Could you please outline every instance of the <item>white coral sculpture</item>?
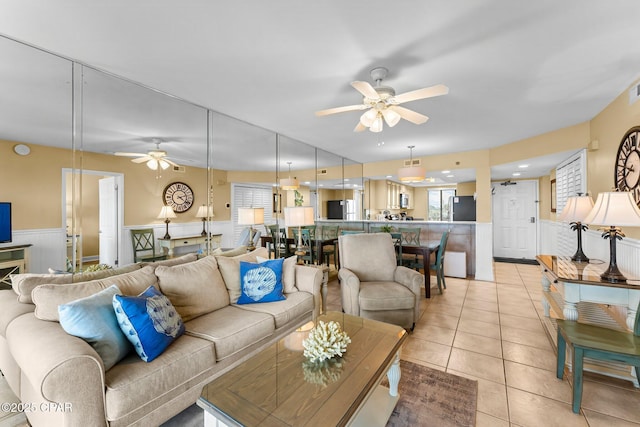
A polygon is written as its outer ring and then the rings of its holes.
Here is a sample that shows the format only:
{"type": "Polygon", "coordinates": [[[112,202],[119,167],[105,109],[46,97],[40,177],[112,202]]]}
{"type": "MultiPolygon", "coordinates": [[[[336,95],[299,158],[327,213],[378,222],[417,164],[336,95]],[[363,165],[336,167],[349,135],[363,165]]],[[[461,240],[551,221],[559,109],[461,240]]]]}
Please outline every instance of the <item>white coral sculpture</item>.
{"type": "Polygon", "coordinates": [[[336,356],[342,356],[351,340],[347,334],[341,330],[339,323],[332,321],[326,322],[319,321],[317,326],[310,331],[308,338],[303,341],[304,352],[304,356],[312,362],[320,362],[326,359],[330,359],[336,356]]]}
{"type": "Polygon", "coordinates": [[[342,359],[331,359],[320,362],[312,362],[308,360],[303,361],[302,365],[303,369],[304,379],[307,383],[319,385],[323,388],[327,387],[330,384],[339,380],[343,370],[343,366],[342,359]]]}

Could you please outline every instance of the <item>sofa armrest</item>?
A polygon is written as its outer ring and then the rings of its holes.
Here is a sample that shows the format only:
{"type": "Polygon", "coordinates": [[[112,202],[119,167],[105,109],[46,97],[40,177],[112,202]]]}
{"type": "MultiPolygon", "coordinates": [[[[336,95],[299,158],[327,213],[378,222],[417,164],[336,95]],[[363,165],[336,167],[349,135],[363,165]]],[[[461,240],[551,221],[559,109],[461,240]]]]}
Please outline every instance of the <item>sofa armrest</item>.
{"type": "Polygon", "coordinates": [[[316,319],[320,315],[321,299],[321,289],[323,278],[323,273],[322,269],[313,266],[297,265],[295,267],[295,285],[299,291],[304,291],[313,295],[314,301],[314,312],[313,319],[316,319]]]}
{"type": "Polygon", "coordinates": [[[16,318],[24,314],[35,310],[35,305],[31,304],[18,302],[17,295],[11,290],[0,290],[0,335],[6,338],[6,331],[9,324],[16,318]]]}
{"type": "Polygon", "coordinates": [[[344,313],[352,315],[359,316],[360,312],[359,303],[359,297],[360,279],[350,270],[346,268],[341,268],[338,273],[341,289],[341,296],[342,306],[344,313]]]}
{"type": "Polygon", "coordinates": [[[419,318],[421,290],[425,283],[425,277],[422,273],[404,266],[398,266],[394,273],[394,281],[403,285],[413,292],[416,296],[415,315],[415,319],[419,318]]]}
{"type": "Polygon", "coordinates": [[[57,322],[38,320],[32,312],[16,318],[7,329],[7,342],[10,351],[23,373],[23,380],[28,380],[32,389],[38,394],[34,398],[40,398],[42,402],[22,402],[37,404],[37,408],[44,402],[57,402],[60,410],[48,412],[38,410],[28,416],[44,425],[95,426],[106,425],[104,402],[105,390],[104,367],[101,359],[94,349],[82,339],[67,334],[57,322]]]}

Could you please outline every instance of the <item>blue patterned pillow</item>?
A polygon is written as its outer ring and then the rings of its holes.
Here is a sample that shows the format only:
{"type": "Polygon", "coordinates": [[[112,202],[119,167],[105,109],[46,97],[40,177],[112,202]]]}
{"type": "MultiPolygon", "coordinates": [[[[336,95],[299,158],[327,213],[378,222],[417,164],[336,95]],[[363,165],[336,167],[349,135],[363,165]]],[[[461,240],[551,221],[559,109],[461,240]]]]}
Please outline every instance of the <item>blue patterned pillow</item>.
{"type": "Polygon", "coordinates": [[[113,296],[121,293],[117,285],[113,285],[89,297],[83,298],[58,306],[60,325],[69,334],[83,339],[93,347],[103,361],[105,371],[111,368],[131,351],[131,346],[119,327],[112,304],[113,296]]]}
{"type": "Polygon", "coordinates": [[[174,340],[184,333],[185,328],[181,318],[167,297],[151,285],[142,293],[136,297],[117,295],[113,295],[113,305],[120,329],[132,344],[140,358],[146,362],[150,362],[160,355],[174,340]]]}
{"type": "Polygon", "coordinates": [[[282,273],[284,257],[273,260],[269,260],[262,263],[252,263],[240,261],[240,271],[241,295],[236,304],[246,304],[279,301],[286,299],[283,293],[282,273]]]}

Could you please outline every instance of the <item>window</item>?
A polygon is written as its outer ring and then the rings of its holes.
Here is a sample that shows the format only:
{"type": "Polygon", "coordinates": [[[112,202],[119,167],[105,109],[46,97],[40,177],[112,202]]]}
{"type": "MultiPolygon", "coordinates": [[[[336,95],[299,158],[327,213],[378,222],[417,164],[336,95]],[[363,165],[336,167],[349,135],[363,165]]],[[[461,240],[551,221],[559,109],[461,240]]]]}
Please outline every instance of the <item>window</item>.
{"type": "Polygon", "coordinates": [[[450,217],[451,207],[451,197],[455,196],[455,189],[450,188],[448,189],[432,189],[428,190],[428,220],[433,221],[448,221],[450,217]]]}

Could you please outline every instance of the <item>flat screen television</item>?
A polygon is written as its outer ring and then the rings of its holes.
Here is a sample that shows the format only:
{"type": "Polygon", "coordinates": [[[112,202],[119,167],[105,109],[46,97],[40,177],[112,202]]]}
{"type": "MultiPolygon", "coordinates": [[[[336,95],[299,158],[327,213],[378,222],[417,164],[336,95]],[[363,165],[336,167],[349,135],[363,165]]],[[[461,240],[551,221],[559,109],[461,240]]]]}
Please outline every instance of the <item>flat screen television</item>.
{"type": "Polygon", "coordinates": [[[11,202],[0,202],[0,243],[6,243],[12,241],[12,232],[11,209],[11,202]]]}

